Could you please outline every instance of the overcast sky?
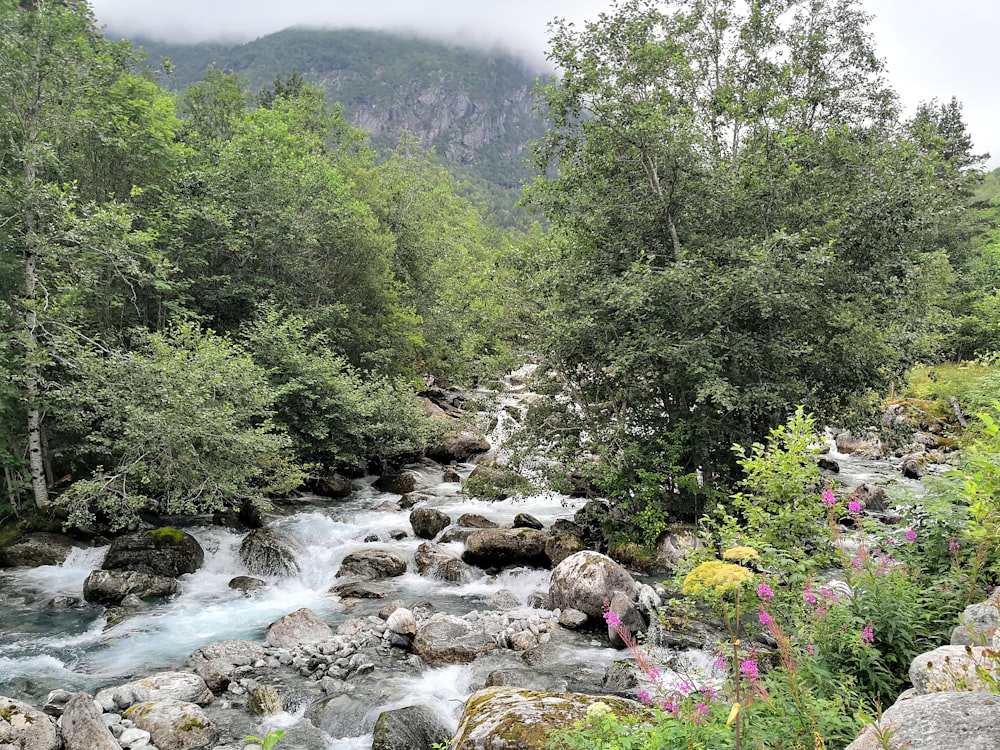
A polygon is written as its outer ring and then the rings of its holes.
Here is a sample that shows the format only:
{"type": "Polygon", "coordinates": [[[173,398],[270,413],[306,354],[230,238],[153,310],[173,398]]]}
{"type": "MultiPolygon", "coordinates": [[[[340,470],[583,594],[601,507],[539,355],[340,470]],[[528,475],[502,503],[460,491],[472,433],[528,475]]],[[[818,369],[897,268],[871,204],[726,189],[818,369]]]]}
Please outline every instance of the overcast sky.
{"type": "MultiPolygon", "coordinates": [[[[414,31],[428,35],[501,46],[541,62],[547,45],[546,23],[556,16],[582,22],[609,8],[610,0],[308,0],[90,0],[100,22],[123,34],[140,34],[170,41],[245,41],[294,25],[377,28],[414,31]]],[[[889,78],[907,107],[935,97],[946,102],[954,95],[964,104],[964,114],[978,152],[991,151],[990,168],[1000,166],[1000,98],[996,81],[994,43],[1000,23],[1000,2],[989,0],[861,0],[865,8],[876,16],[872,28],[879,54],[887,60],[889,78]]]]}

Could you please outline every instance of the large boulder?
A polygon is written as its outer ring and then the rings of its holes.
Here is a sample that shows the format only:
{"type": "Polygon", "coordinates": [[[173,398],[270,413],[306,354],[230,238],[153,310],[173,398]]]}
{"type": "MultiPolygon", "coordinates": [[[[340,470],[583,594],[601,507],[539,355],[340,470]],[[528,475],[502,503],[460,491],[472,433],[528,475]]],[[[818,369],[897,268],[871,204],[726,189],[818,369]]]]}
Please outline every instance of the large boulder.
{"type": "Polygon", "coordinates": [[[106,570],[136,571],[152,575],[175,578],[186,573],[192,573],[199,569],[204,561],[204,551],[196,539],[186,532],[170,527],[155,529],[131,533],[115,539],[110,546],[102,567],[106,570]]]}
{"type": "Polygon", "coordinates": [[[606,555],[585,549],[566,558],[552,572],[549,591],[551,607],[560,609],[570,607],[583,611],[592,618],[601,617],[605,609],[605,602],[610,602],[615,593],[620,592],[631,598],[635,598],[635,581],[626,569],[606,555]]]}
{"type": "Polygon", "coordinates": [[[83,590],[84,600],[94,603],[118,605],[128,596],[133,595],[141,599],[168,596],[177,592],[177,578],[159,576],[135,571],[107,570],[94,570],[84,581],[83,590]]]}
{"type": "Polygon", "coordinates": [[[82,692],[72,696],[64,708],[60,724],[60,732],[62,737],[64,750],[120,750],[120,746],[111,733],[90,695],[82,692]]]}
{"type": "Polygon", "coordinates": [[[238,668],[253,665],[265,658],[266,652],[262,644],[254,641],[230,639],[211,643],[196,650],[185,662],[185,666],[203,678],[207,687],[215,693],[220,693],[226,690],[238,668]]]}
{"type": "Polygon", "coordinates": [[[213,722],[197,704],[169,699],[160,699],[134,705],[125,712],[124,716],[134,722],[135,726],[150,733],[152,743],[160,750],[207,750],[213,747],[219,738],[213,722]]]}
{"type": "Polygon", "coordinates": [[[413,644],[414,650],[428,663],[434,665],[459,664],[469,663],[495,647],[495,643],[481,631],[476,629],[473,624],[463,618],[438,612],[425,621],[418,627],[413,644]]]}
{"type": "Polygon", "coordinates": [[[941,750],[945,748],[967,750],[995,750],[1000,747],[1000,696],[991,693],[969,692],[942,692],[923,695],[898,701],[882,714],[878,722],[878,732],[871,725],[845,750],[880,750],[886,746],[879,738],[878,733],[890,736],[891,747],[905,748],[909,750],[941,750]]]}
{"type": "Polygon", "coordinates": [[[491,447],[487,440],[470,432],[463,432],[445,434],[437,443],[427,450],[427,457],[442,463],[461,462],[467,462],[472,456],[488,452],[491,447]]]}
{"type": "Polygon", "coordinates": [[[424,542],[418,547],[414,558],[417,572],[424,577],[455,583],[463,583],[473,580],[477,575],[474,568],[461,560],[448,549],[440,545],[429,542],[424,542]]]}
{"type": "Polygon", "coordinates": [[[450,517],[445,513],[437,509],[421,507],[413,510],[410,514],[409,521],[414,532],[418,537],[429,540],[434,538],[451,523],[450,517]]]}
{"type": "Polygon", "coordinates": [[[350,479],[338,473],[334,473],[325,476],[310,478],[306,483],[306,487],[311,491],[319,495],[334,498],[344,498],[350,495],[352,491],[352,484],[350,479]]]}
{"type": "Polygon", "coordinates": [[[416,488],[419,480],[419,476],[415,471],[407,470],[396,474],[386,474],[381,476],[374,482],[373,486],[378,490],[388,493],[403,495],[413,492],[416,488]]]}
{"type": "Polygon", "coordinates": [[[10,698],[0,696],[0,748],[16,750],[59,750],[62,744],[55,723],[49,716],[27,704],[10,698]]]}
{"type": "Polygon", "coordinates": [[[497,523],[479,514],[465,513],[458,518],[456,522],[457,526],[477,529],[498,528],[497,523]]]}
{"type": "Polygon", "coordinates": [[[462,557],[465,562],[483,568],[501,568],[520,565],[543,568],[550,567],[551,562],[546,551],[546,544],[550,536],[544,532],[531,529],[485,529],[471,534],[466,540],[466,548],[462,557]]]}
{"type": "Polygon", "coordinates": [[[409,706],[381,713],[375,723],[372,750],[423,750],[446,744],[451,737],[451,733],[434,711],[425,706],[409,706]]]}
{"type": "Polygon", "coordinates": [[[293,577],[298,575],[300,570],[295,554],[295,542],[288,534],[272,526],[253,530],[241,543],[239,554],[244,565],[252,575],[259,576],[293,577]]]}
{"type": "Polygon", "coordinates": [[[405,573],[407,568],[407,560],[399,554],[389,549],[363,549],[346,555],[336,577],[353,576],[370,580],[399,576],[405,573]]]}
{"type": "Polygon", "coordinates": [[[649,717],[648,711],[640,703],[613,696],[599,696],[574,693],[553,693],[506,687],[487,687],[474,693],[468,700],[451,748],[458,750],[543,750],[548,746],[549,736],[554,730],[570,727],[576,722],[584,722],[592,705],[600,703],[620,717],[649,717]]]}
{"type": "Polygon", "coordinates": [[[959,618],[960,623],[953,631],[950,642],[953,645],[989,645],[993,637],[997,632],[1000,625],[1000,587],[987,600],[979,603],[968,605],[959,618]]]}
{"type": "Polygon", "coordinates": [[[169,699],[205,705],[213,701],[213,696],[202,676],[188,672],[162,672],[142,679],[99,691],[94,699],[105,711],[119,713],[137,703],[165,699],[169,699]]]}
{"type": "Polygon", "coordinates": [[[945,691],[988,691],[1000,681],[1000,669],[997,668],[995,652],[983,646],[963,646],[947,645],[919,655],[911,663],[908,675],[916,691],[921,694],[945,691]]]}
{"type": "Polygon", "coordinates": [[[295,648],[301,645],[322,642],[332,637],[333,631],[326,623],[321,620],[308,608],[302,608],[294,612],[284,616],[270,625],[266,637],[266,644],[271,647],[280,648],[295,648]]]}
{"type": "Polygon", "coordinates": [[[33,532],[20,537],[9,545],[0,549],[0,567],[36,567],[46,565],[58,565],[63,563],[76,544],[70,537],[62,534],[46,532],[33,532]]]}
{"type": "Polygon", "coordinates": [[[584,549],[584,545],[577,535],[573,533],[564,532],[560,533],[552,534],[546,542],[545,550],[553,566],[557,566],[564,560],[571,555],[584,549]]]}

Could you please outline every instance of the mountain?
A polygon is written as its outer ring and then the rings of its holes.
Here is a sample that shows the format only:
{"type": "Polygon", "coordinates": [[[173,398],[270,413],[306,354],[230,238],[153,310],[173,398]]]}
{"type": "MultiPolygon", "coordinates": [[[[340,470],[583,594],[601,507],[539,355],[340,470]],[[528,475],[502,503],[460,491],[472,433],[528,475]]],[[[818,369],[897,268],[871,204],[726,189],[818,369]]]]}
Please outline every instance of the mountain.
{"type": "Polygon", "coordinates": [[[305,79],[322,85],[329,101],[341,103],[350,120],[370,133],[374,148],[382,150],[394,147],[402,131],[412,132],[423,146],[432,149],[449,162],[466,167],[459,172],[473,174],[504,191],[515,191],[532,174],[524,162],[528,142],[540,138],[546,129],[544,119],[533,107],[532,90],[538,78],[549,74],[533,70],[523,61],[500,51],[484,51],[383,32],[364,30],[321,30],[292,28],[239,45],[200,44],[190,45],[170,44],[132,37],[133,45],[144,49],[153,64],[166,56],[173,64],[172,82],[178,89],[201,78],[209,67],[241,75],[255,91],[271,85],[276,77],[298,69],[305,79]]]}

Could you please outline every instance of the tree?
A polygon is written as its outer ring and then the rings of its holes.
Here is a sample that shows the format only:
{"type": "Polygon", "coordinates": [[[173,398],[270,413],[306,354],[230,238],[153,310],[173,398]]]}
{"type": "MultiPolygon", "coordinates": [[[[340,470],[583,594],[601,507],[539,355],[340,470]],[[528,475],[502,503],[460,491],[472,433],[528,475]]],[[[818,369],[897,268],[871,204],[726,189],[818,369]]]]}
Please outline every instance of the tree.
{"type": "Polygon", "coordinates": [[[627,0],[580,30],[560,21],[553,26],[551,58],[563,74],[538,92],[555,125],[535,151],[539,176],[529,188],[526,199],[552,223],[536,294],[548,298],[541,347],[574,396],[577,426],[561,434],[584,435],[605,460],[609,489],[669,509],[687,496],[726,487],[736,470],[730,446],[760,441],[800,403],[824,418],[896,378],[926,343],[935,300],[928,280],[947,263],[935,224],[945,214],[961,214],[961,199],[943,188],[930,157],[899,123],[895,95],[884,80],[866,28],[867,18],[852,0],[751,1],[744,12],[735,0],[656,2],[627,0]]]}

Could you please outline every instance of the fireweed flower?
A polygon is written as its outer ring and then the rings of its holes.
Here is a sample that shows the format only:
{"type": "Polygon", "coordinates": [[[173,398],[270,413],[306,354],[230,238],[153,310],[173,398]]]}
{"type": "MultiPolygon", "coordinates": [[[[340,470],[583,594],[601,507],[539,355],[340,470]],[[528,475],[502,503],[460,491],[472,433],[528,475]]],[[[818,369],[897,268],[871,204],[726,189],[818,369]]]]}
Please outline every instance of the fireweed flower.
{"type": "Polygon", "coordinates": [[[912,542],[916,540],[918,534],[912,529],[908,529],[905,533],[905,537],[908,542],[912,542]]]}
{"type": "Polygon", "coordinates": [[[861,502],[855,499],[850,501],[848,505],[848,509],[851,515],[856,516],[860,515],[861,511],[861,502]]]}
{"type": "Polygon", "coordinates": [[[861,634],[862,640],[870,644],[874,643],[874,637],[873,626],[870,621],[863,629],[861,634]]]}
{"type": "Polygon", "coordinates": [[[638,691],[637,696],[639,700],[643,703],[650,703],[652,699],[648,691],[643,689],[643,690],[638,691]]]}
{"type": "Polygon", "coordinates": [[[752,659],[748,659],[741,662],[740,667],[741,672],[746,679],[751,683],[756,682],[759,678],[759,672],[757,662],[752,659]]]}
{"type": "Polygon", "coordinates": [[[761,607],[758,612],[759,620],[762,625],[766,626],[773,622],[774,618],[765,610],[761,607]]]}
{"type": "Polygon", "coordinates": [[[775,595],[767,583],[761,583],[758,587],[757,591],[759,598],[764,599],[773,599],[775,595]]]}
{"type": "Polygon", "coordinates": [[[825,506],[829,507],[833,507],[837,501],[835,496],[833,492],[830,488],[825,488],[822,493],[822,501],[825,506]]]}
{"type": "Polygon", "coordinates": [[[609,610],[604,613],[604,618],[608,626],[614,628],[623,626],[616,613],[613,611],[609,610]]]}
{"type": "Polygon", "coordinates": [[[950,552],[955,552],[959,549],[960,545],[957,541],[951,540],[948,546],[950,552]]]}
{"type": "Polygon", "coordinates": [[[815,593],[811,589],[811,587],[807,584],[806,588],[804,589],[802,597],[804,603],[811,605],[816,604],[817,600],[815,593]]]}
{"type": "Polygon", "coordinates": [[[815,647],[813,644],[809,644],[805,646],[806,651],[812,656],[816,655],[815,654],[815,647]]]}

